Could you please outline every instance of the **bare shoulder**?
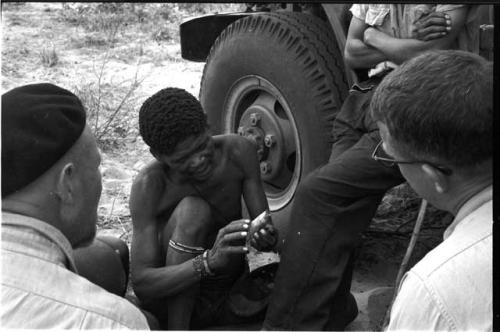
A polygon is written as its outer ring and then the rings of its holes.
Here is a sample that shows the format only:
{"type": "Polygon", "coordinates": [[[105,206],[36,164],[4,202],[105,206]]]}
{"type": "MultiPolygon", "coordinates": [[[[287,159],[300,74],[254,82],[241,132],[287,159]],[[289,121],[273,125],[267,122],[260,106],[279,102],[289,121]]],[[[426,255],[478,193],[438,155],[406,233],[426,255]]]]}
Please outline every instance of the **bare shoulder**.
{"type": "Polygon", "coordinates": [[[215,144],[219,146],[223,152],[224,157],[228,163],[227,165],[232,165],[243,172],[243,174],[252,174],[259,170],[257,152],[257,148],[254,142],[247,138],[234,134],[230,134],[226,135],[214,136],[215,144]]]}
{"type": "Polygon", "coordinates": [[[132,185],[129,206],[133,217],[137,213],[142,214],[154,214],[160,200],[164,194],[166,189],[166,184],[164,171],[160,163],[155,161],[141,170],[135,178],[132,185]]]}
{"type": "Polygon", "coordinates": [[[131,194],[138,193],[144,194],[143,193],[152,191],[163,190],[165,186],[165,176],[164,171],[160,163],[156,161],[154,161],[139,171],[133,182],[131,194]]]}
{"type": "Polygon", "coordinates": [[[256,147],[254,143],[250,140],[246,138],[239,135],[233,134],[228,134],[224,135],[214,136],[214,140],[222,149],[232,160],[239,161],[246,161],[250,158],[253,158],[256,153],[256,147]]]}

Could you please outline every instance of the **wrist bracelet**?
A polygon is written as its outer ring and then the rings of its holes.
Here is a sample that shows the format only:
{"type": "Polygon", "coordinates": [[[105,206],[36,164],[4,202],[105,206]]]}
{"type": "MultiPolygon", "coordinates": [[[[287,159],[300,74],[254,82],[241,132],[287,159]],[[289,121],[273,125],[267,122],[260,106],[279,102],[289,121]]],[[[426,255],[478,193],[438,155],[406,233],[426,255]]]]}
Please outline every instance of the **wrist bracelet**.
{"type": "Polygon", "coordinates": [[[202,255],[198,255],[192,260],[194,270],[199,274],[201,280],[202,279],[207,278],[208,274],[205,267],[204,261],[202,255]]]}
{"type": "Polygon", "coordinates": [[[209,249],[208,249],[204,251],[202,255],[203,263],[206,273],[211,276],[214,276],[215,274],[210,268],[208,262],[208,255],[209,249]]]}

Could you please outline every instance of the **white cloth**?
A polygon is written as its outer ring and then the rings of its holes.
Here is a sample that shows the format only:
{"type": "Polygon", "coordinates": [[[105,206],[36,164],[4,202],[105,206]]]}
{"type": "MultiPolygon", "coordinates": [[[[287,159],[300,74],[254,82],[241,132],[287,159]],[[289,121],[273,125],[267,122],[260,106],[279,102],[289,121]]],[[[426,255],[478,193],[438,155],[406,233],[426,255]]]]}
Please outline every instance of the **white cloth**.
{"type": "Polygon", "coordinates": [[[390,321],[387,330],[407,330],[492,331],[492,226],[493,222],[492,205],[492,190],[491,186],[474,197],[462,206],[454,221],[445,232],[445,240],[428,254],[405,275],[392,308],[390,321]]]}
{"type": "Polygon", "coordinates": [[[72,255],[72,249],[69,242],[60,231],[50,225],[39,220],[20,215],[2,212],[2,236],[1,263],[2,267],[1,290],[1,314],[0,323],[3,328],[46,329],[134,329],[149,330],[145,316],[138,309],[125,299],[110,293],[77,274],[72,255]]]}

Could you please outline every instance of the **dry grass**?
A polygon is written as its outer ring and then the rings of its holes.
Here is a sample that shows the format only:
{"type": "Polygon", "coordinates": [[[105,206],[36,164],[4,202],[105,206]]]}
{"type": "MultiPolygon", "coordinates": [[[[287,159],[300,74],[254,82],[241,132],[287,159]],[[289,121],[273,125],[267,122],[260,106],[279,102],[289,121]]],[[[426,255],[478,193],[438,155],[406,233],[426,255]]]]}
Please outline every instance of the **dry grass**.
{"type": "Polygon", "coordinates": [[[135,109],[136,101],[135,93],[142,82],[143,78],[139,78],[137,70],[135,74],[132,78],[125,81],[118,82],[114,81],[112,76],[104,76],[103,71],[96,75],[100,76],[96,81],[73,87],[75,94],[81,99],[87,110],[88,122],[92,129],[101,148],[105,151],[122,147],[122,142],[128,138],[135,139],[138,134],[138,128],[135,109]]]}

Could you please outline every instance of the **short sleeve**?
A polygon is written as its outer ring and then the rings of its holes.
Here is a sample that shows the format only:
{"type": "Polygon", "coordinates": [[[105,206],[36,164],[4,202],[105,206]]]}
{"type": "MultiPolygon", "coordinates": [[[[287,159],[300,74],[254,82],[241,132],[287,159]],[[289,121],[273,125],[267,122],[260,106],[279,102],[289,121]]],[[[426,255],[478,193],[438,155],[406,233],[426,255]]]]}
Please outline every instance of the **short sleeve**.
{"type": "Polygon", "coordinates": [[[384,21],[388,15],[390,11],[390,6],[392,5],[386,4],[365,4],[361,5],[353,5],[351,9],[352,14],[359,19],[364,21],[367,25],[374,26],[380,26],[384,24],[384,21]]]}
{"type": "Polygon", "coordinates": [[[353,4],[350,9],[351,12],[353,16],[363,21],[365,21],[367,12],[369,7],[369,5],[365,4],[353,4]]]}

